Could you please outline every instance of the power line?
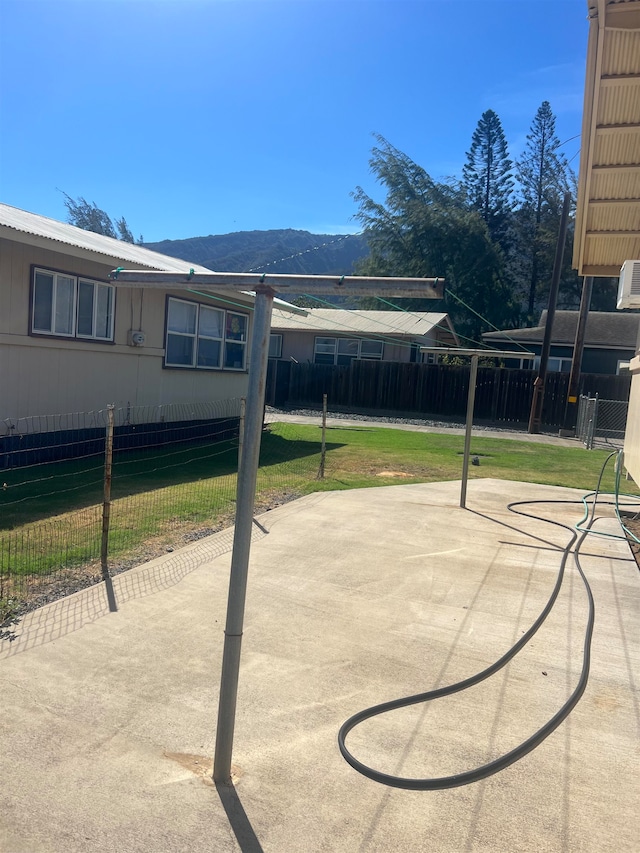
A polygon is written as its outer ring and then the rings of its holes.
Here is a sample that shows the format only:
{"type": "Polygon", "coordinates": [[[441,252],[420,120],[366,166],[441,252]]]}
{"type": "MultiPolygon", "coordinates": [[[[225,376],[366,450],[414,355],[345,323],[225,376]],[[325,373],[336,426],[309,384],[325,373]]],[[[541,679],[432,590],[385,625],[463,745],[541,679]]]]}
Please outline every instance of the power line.
{"type": "Polygon", "coordinates": [[[509,336],[504,330],[499,329],[487,319],[472,308],[452,291],[448,291],[457,301],[496,331],[503,333],[507,339],[524,350],[527,351],[523,345],[509,336]]]}
{"type": "Polygon", "coordinates": [[[318,245],[279,259],[255,267],[248,270],[248,272],[259,272],[271,266],[293,259],[297,258],[309,253],[314,252],[326,247],[337,244],[353,237],[362,236],[364,232],[360,231],[353,234],[349,234],[338,237],[334,240],[328,241],[318,245]]]}

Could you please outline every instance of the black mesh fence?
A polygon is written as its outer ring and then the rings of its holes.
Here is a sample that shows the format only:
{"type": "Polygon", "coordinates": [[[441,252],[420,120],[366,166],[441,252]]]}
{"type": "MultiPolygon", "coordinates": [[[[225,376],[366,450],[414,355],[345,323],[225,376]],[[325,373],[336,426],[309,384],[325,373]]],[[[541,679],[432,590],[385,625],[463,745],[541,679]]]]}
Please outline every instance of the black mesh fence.
{"type": "MultiPolygon", "coordinates": [[[[0,439],[0,624],[25,611],[102,580],[101,551],[105,478],[105,456],[109,411],[19,420],[0,439]]],[[[234,520],[242,401],[236,399],[203,404],[113,409],[113,444],[107,560],[110,573],[115,574],[232,525],[234,520]]],[[[306,485],[317,477],[320,457],[320,429],[317,442],[299,441],[292,427],[282,424],[264,427],[256,499],[257,512],[304,493],[306,485]]]]}

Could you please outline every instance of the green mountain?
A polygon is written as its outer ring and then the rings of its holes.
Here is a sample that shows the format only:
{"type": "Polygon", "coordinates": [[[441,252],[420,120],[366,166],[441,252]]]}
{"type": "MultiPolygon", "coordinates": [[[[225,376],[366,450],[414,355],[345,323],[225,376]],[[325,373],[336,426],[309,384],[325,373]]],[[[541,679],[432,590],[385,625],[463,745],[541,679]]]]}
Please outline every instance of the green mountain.
{"type": "Polygon", "coordinates": [[[313,234],[303,230],[284,229],[282,230],[246,231],[177,240],[167,240],[151,243],[143,243],[145,247],[168,255],[190,261],[220,272],[264,272],[268,273],[345,275],[354,274],[354,263],[370,254],[363,236],[357,235],[313,234]]]}

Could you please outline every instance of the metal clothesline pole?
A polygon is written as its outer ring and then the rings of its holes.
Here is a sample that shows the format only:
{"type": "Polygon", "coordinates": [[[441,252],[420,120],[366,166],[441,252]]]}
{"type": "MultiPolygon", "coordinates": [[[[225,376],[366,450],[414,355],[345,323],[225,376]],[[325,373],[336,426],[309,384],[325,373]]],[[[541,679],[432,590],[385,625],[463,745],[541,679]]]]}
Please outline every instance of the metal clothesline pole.
{"type": "Polygon", "coordinates": [[[478,363],[478,355],[474,354],[471,358],[471,365],[469,381],[468,398],[463,463],[460,504],[460,508],[466,508],[466,497],[471,439],[477,377],[478,363]]]}
{"type": "Polygon", "coordinates": [[[235,528],[231,565],[219,701],[213,777],[216,782],[228,782],[231,777],[231,765],[242,638],[254,504],[262,429],[269,344],[269,334],[274,293],[270,288],[262,288],[256,291],[255,310],[252,337],[248,392],[245,405],[244,436],[238,476],[235,528]]]}
{"type": "Polygon", "coordinates": [[[110,275],[116,286],[158,289],[189,289],[196,285],[198,289],[225,292],[252,291],[256,294],[251,343],[248,391],[246,401],[244,439],[238,477],[235,526],[225,632],[213,776],[216,783],[231,783],[231,766],[243,627],[254,505],[263,417],[271,315],[275,293],[283,292],[320,294],[343,293],[402,297],[419,295],[423,298],[440,299],[444,293],[443,278],[419,279],[404,279],[384,277],[266,275],[239,273],[174,273],[117,269],[110,275]]]}
{"type": "Polygon", "coordinates": [[[449,348],[424,346],[420,348],[421,352],[453,356],[471,356],[471,363],[468,394],[461,487],[460,508],[466,508],[466,499],[470,451],[477,379],[478,364],[479,356],[490,358],[508,358],[532,360],[536,357],[532,352],[505,351],[471,348],[449,348]]]}

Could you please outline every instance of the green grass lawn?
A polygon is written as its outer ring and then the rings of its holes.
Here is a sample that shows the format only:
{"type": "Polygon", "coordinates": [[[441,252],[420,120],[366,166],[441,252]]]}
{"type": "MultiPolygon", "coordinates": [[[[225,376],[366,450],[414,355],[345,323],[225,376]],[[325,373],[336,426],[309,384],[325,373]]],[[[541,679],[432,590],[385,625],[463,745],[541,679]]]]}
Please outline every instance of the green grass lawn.
{"type": "MultiPolygon", "coordinates": [[[[364,421],[361,427],[327,429],[326,479],[318,480],[321,432],[317,425],[271,424],[263,436],[257,492],[258,509],[310,492],[461,479],[463,436],[368,427],[364,421]]],[[[175,446],[150,453],[132,452],[117,454],[114,461],[110,539],[110,560],[126,555],[151,554],[150,542],[161,548],[182,543],[186,533],[232,523],[235,497],[237,449],[235,442],[175,446]]],[[[7,487],[0,492],[0,578],[52,574],[64,567],[84,565],[99,558],[102,487],[102,470],[99,459],[63,462],[5,472],[7,487]]],[[[469,468],[469,478],[496,478],[578,488],[586,493],[595,489],[607,450],[588,451],[579,445],[567,448],[518,440],[487,438],[478,433],[472,440],[471,451],[481,462],[469,468]]],[[[611,462],[602,483],[602,491],[613,491],[614,474],[611,462]]],[[[638,488],[624,481],[624,491],[637,494],[638,488]]]]}
{"type": "MultiPolygon", "coordinates": [[[[461,479],[464,436],[426,433],[363,426],[356,428],[334,428],[327,430],[327,443],[339,445],[328,453],[326,482],[311,483],[308,490],[369,487],[401,482],[429,482],[461,479]]],[[[480,466],[469,466],[469,479],[494,478],[577,488],[586,491],[595,489],[602,465],[611,451],[601,450],[586,451],[580,444],[570,448],[510,439],[486,438],[479,434],[472,438],[471,453],[479,457],[480,466]]],[[[285,428],[288,436],[310,441],[320,428],[287,424],[285,428]]],[[[611,491],[614,486],[613,464],[609,463],[603,482],[603,489],[611,491]]],[[[637,494],[639,490],[630,482],[625,484],[625,490],[637,494]]],[[[277,431],[283,425],[275,425],[277,431]]]]}

